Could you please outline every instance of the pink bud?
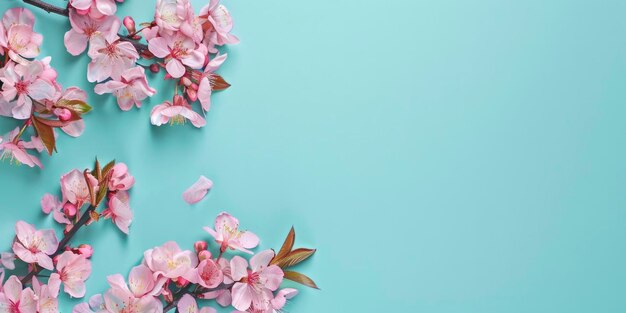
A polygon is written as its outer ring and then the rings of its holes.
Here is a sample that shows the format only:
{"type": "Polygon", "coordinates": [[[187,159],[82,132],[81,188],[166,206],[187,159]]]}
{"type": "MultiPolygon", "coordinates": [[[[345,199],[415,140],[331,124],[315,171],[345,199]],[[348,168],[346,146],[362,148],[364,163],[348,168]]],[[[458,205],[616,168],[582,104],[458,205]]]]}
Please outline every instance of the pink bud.
{"type": "Polygon", "coordinates": [[[77,209],[75,205],[69,202],[68,202],[63,205],[63,211],[66,217],[71,218],[73,218],[77,213],[77,209]]]}
{"type": "Polygon", "coordinates": [[[211,253],[207,250],[202,250],[204,251],[200,251],[198,255],[199,260],[201,261],[209,259],[212,257],[211,253]]]}
{"type": "Polygon", "coordinates": [[[159,64],[151,64],[149,68],[152,73],[158,73],[160,70],[160,66],[157,65],[159,64]]]}
{"type": "Polygon", "coordinates": [[[135,22],[133,18],[129,16],[126,16],[123,20],[123,24],[127,29],[130,34],[132,34],[136,33],[136,31],[135,22]]]}
{"type": "Polygon", "coordinates": [[[78,248],[78,253],[86,258],[90,258],[93,254],[93,249],[90,245],[86,244],[81,244],[78,248]]]}
{"type": "Polygon", "coordinates": [[[64,121],[70,120],[72,116],[71,111],[65,108],[56,108],[58,109],[54,109],[53,113],[57,116],[58,116],[59,120],[64,121]]]}
{"type": "Polygon", "coordinates": [[[188,97],[191,102],[195,102],[198,98],[197,91],[190,88],[189,87],[186,91],[188,97]]]}
{"type": "Polygon", "coordinates": [[[207,244],[205,241],[198,241],[194,243],[194,248],[197,253],[201,253],[199,252],[203,251],[207,250],[208,245],[207,244]]]}
{"type": "Polygon", "coordinates": [[[182,277],[178,277],[175,281],[175,284],[179,287],[183,287],[185,286],[190,282],[188,281],[182,277]]]}
{"type": "Polygon", "coordinates": [[[183,77],[182,76],[181,81],[183,85],[188,87],[189,86],[193,83],[192,82],[189,78],[185,77],[183,77]]]}

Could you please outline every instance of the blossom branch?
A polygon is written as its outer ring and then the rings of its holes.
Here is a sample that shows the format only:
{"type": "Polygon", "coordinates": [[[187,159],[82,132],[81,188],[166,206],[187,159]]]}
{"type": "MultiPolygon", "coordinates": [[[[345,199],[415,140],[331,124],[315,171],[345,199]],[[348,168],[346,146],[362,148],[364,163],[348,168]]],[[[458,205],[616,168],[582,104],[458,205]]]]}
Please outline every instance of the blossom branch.
{"type": "Polygon", "coordinates": [[[48,12],[48,13],[52,13],[64,16],[69,16],[69,9],[56,6],[40,0],[23,0],[23,2],[34,6],[42,9],[48,12]]]}
{"type": "MultiPolygon", "coordinates": [[[[179,302],[184,295],[188,293],[189,289],[194,286],[192,284],[191,284],[186,287],[178,291],[174,296],[174,300],[166,306],[164,307],[163,312],[168,312],[176,308],[179,302]]],[[[201,293],[213,292],[217,291],[226,290],[232,287],[233,286],[232,282],[231,284],[227,284],[221,283],[218,287],[209,289],[204,289],[204,288],[200,290],[202,292],[193,292],[197,295],[201,293]]],[[[197,287],[198,287],[198,285],[194,285],[197,287]]]]}
{"type": "MultiPolygon", "coordinates": [[[[80,219],[70,230],[59,243],[58,247],[55,253],[50,257],[54,258],[64,252],[67,245],[72,238],[73,238],[80,228],[89,222],[91,217],[91,213],[95,211],[97,207],[90,206],[83,214],[80,219]]],[[[35,267],[34,269],[21,279],[22,284],[25,284],[31,281],[33,277],[37,275],[42,271],[42,267],[35,267]]]]}

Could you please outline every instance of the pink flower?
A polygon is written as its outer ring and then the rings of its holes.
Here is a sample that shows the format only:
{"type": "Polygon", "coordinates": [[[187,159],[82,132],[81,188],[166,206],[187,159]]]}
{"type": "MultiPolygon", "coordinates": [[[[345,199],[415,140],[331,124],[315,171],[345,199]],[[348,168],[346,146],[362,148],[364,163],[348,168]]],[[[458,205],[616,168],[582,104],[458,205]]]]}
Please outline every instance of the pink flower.
{"type": "Polygon", "coordinates": [[[36,165],[41,168],[43,167],[41,163],[38,158],[34,156],[27,153],[26,150],[31,148],[35,146],[32,142],[28,143],[22,140],[18,140],[16,144],[14,141],[15,137],[19,134],[19,128],[16,128],[4,137],[0,137],[0,159],[4,159],[7,158],[18,163],[24,164],[30,167],[34,167],[36,165]]]}
{"type": "Polygon", "coordinates": [[[88,303],[83,303],[76,305],[73,309],[72,313],[107,313],[106,307],[102,295],[98,295],[91,296],[88,303]]]}
{"type": "Polygon", "coordinates": [[[155,276],[162,276],[171,279],[175,279],[181,277],[188,279],[193,273],[192,269],[194,269],[198,264],[198,260],[196,254],[188,250],[182,251],[176,242],[171,241],[166,243],[162,246],[147,250],[144,254],[144,261],[148,268],[153,271],[155,276]]]}
{"type": "Polygon", "coordinates": [[[15,226],[16,234],[16,239],[13,244],[13,251],[19,259],[30,264],[37,264],[46,269],[51,270],[54,268],[52,260],[50,256],[56,252],[58,245],[58,240],[53,230],[37,230],[31,225],[22,221],[18,221],[15,226]]]}
{"type": "Polygon", "coordinates": [[[70,6],[76,9],[79,14],[86,15],[88,14],[91,18],[96,19],[101,19],[106,16],[114,15],[116,11],[117,7],[114,0],[70,0],[70,6]]]}
{"type": "Polygon", "coordinates": [[[195,298],[188,294],[185,294],[179,301],[177,305],[178,312],[185,313],[214,313],[218,312],[213,308],[209,307],[204,307],[201,309],[199,309],[195,298]]]}
{"type": "Polygon", "coordinates": [[[208,190],[212,188],[213,182],[209,179],[204,176],[200,176],[200,178],[188,189],[183,193],[183,198],[188,204],[193,204],[198,202],[205,197],[208,192],[208,190]]]}
{"type": "Polygon", "coordinates": [[[210,29],[205,32],[205,37],[203,42],[207,47],[209,52],[213,53],[217,53],[215,46],[221,46],[227,44],[235,44],[239,42],[238,38],[230,33],[233,27],[232,17],[226,7],[220,4],[219,5],[219,0],[211,0],[209,4],[204,7],[200,10],[200,18],[206,18],[207,22],[212,26],[212,30],[210,29]]]}
{"type": "Polygon", "coordinates": [[[204,118],[193,110],[185,98],[179,95],[174,95],[174,104],[168,100],[159,105],[155,106],[151,112],[151,123],[154,125],[159,126],[169,122],[173,124],[182,124],[187,120],[191,121],[192,125],[199,128],[204,126],[206,122],[204,118]]]}
{"type": "Polygon", "coordinates": [[[148,97],[152,96],[156,93],[155,89],[151,88],[148,84],[144,69],[141,67],[133,67],[124,71],[121,76],[101,84],[95,85],[95,92],[101,95],[105,93],[112,93],[116,96],[119,107],[126,112],[134,106],[141,107],[142,101],[148,97]]]}
{"type": "Polygon", "coordinates": [[[156,5],[155,18],[156,23],[163,31],[173,32],[178,31],[181,25],[187,16],[187,12],[191,9],[191,5],[188,0],[158,0],[156,5]]]}
{"type": "Polygon", "coordinates": [[[46,214],[52,213],[55,221],[61,224],[65,224],[68,225],[72,222],[67,218],[63,212],[63,204],[56,196],[49,194],[45,194],[41,200],[42,211],[46,214]]]}
{"type": "Polygon", "coordinates": [[[130,208],[129,203],[129,196],[127,191],[121,190],[109,197],[108,208],[104,210],[102,214],[106,218],[111,218],[113,223],[123,232],[128,235],[129,231],[129,228],[132,222],[133,214],[130,208]]]}
{"type": "Polygon", "coordinates": [[[215,240],[216,242],[220,244],[220,251],[223,252],[228,248],[241,251],[252,254],[252,253],[249,249],[255,248],[259,243],[259,238],[253,233],[249,231],[239,231],[239,220],[224,211],[217,216],[215,223],[215,231],[209,227],[204,227],[204,230],[208,232],[215,240]]]}
{"type": "Polygon", "coordinates": [[[185,65],[195,69],[201,68],[204,64],[205,58],[208,53],[206,49],[203,45],[198,45],[190,38],[178,33],[174,35],[165,37],[156,37],[149,41],[148,48],[156,57],[165,59],[166,67],[167,72],[174,78],[180,78],[186,73],[185,65]]]}
{"type": "Polygon", "coordinates": [[[90,82],[100,82],[105,80],[110,77],[120,77],[124,71],[134,66],[139,56],[137,51],[133,45],[129,42],[121,41],[110,41],[101,37],[92,37],[90,44],[89,55],[92,59],[88,66],[88,71],[87,75],[90,82]]]}
{"type": "MultiPolygon", "coordinates": [[[[87,102],[87,96],[86,92],[77,87],[70,87],[60,94],[55,104],[58,100],[72,101],[76,101],[87,102]]],[[[70,136],[75,137],[79,137],[83,132],[85,127],[84,122],[81,118],[80,120],[74,121],[65,126],[60,129],[70,136]]]]}
{"type": "Polygon", "coordinates": [[[56,267],[64,286],[64,291],[72,297],[81,298],[84,296],[86,291],[85,286],[85,282],[91,274],[91,262],[84,256],[70,251],[66,251],[58,257],[56,267]]]}
{"type": "Polygon", "coordinates": [[[224,276],[221,270],[218,266],[212,259],[206,259],[201,261],[196,270],[196,278],[189,281],[199,284],[206,288],[214,288],[220,285],[224,280],[224,276]]]}
{"type": "Polygon", "coordinates": [[[43,285],[39,282],[37,278],[33,278],[33,287],[35,296],[37,311],[39,313],[59,313],[58,304],[58,298],[60,287],[61,281],[58,273],[52,273],[48,281],[48,285],[43,285]]]}
{"type": "MultiPolygon", "coordinates": [[[[83,203],[90,203],[90,193],[88,184],[83,173],[75,169],[61,177],[61,189],[63,197],[63,202],[67,201],[73,204],[78,208],[82,207],[83,203]]],[[[87,174],[90,184],[94,189],[93,193],[96,193],[98,188],[98,180],[90,174],[87,174]]]]}
{"type": "Polygon", "coordinates": [[[30,118],[32,110],[32,100],[41,100],[53,98],[56,92],[55,86],[45,79],[41,77],[44,72],[44,64],[40,61],[32,61],[25,65],[10,63],[0,71],[0,80],[3,84],[1,93],[5,100],[13,104],[12,112],[15,119],[25,119],[30,118]]]}
{"type": "Polygon", "coordinates": [[[155,283],[152,277],[150,270],[141,265],[132,269],[129,277],[130,289],[121,275],[117,274],[108,277],[108,281],[111,287],[105,294],[104,298],[107,311],[113,313],[161,313],[163,309],[161,301],[150,294],[151,288],[155,283]]]}
{"type": "Polygon", "coordinates": [[[8,269],[9,270],[15,270],[15,266],[14,262],[16,258],[15,255],[16,254],[5,252],[1,253],[0,254],[0,265],[4,268],[8,269]]]}
{"type": "Polygon", "coordinates": [[[125,191],[130,189],[134,185],[135,181],[134,177],[129,173],[126,164],[122,163],[116,163],[111,170],[112,172],[111,178],[109,182],[109,190],[112,191],[122,190],[125,191]]]}
{"type": "Polygon", "coordinates": [[[34,58],[39,54],[40,50],[39,48],[43,40],[43,36],[33,31],[34,22],[35,22],[33,14],[29,10],[22,8],[11,8],[4,14],[0,28],[0,46],[8,50],[9,57],[16,62],[28,62],[23,58],[34,58]]]}
{"type": "Polygon", "coordinates": [[[64,37],[65,46],[68,52],[73,55],[79,55],[85,50],[90,39],[96,37],[101,37],[106,39],[110,42],[115,41],[120,27],[120,23],[118,18],[114,16],[107,16],[100,20],[96,20],[86,15],[79,14],[72,10],[71,9],[69,17],[72,29],[67,32],[64,37]]]}
{"type": "Polygon", "coordinates": [[[20,281],[16,276],[11,276],[4,285],[0,294],[0,312],[7,313],[37,313],[37,306],[33,290],[29,288],[23,289],[22,283],[20,281]]]}
{"type": "Polygon", "coordinates": [[[227,54],[220,55],[218,54],[209,62],[205,68],[198,90],[198,98],[204,111],[208,111],[210,109],[211,101],[210,97],[212,93],[213,87],[211,75],[223,64],[227,57],[227,54]]]}
{"type": "Polygon", "coordinates": [[[279,286],[283,280],[284,272],[276,265],[269,265],[270,261],[274,258],[275,254],[273,250],[266,250],[252,257],[250,261],[251,270],[248,269],[248,264],[246,260],[240,256],[236,256],[231,259],[231,274],[234,281],[236,281],[232,288],[232,304],[238,311],[245,311],[252,307],[256,310],[268,310],[271,306],[271,302],[274,298],[273,293],[279,286]]]}

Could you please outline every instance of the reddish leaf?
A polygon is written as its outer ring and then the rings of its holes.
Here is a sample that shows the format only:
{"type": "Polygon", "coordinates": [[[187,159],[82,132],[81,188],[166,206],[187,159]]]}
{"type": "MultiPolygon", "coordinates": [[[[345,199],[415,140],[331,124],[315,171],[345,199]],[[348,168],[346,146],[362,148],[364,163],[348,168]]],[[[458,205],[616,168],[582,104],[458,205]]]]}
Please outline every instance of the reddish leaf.
{"type": "Polygon", "coordinates": [[[90,176],[89,170],[85,170],[83,173],[87,186],[89,190],[90,198],[90,202],[93,206],[97,206],[96,197],[94,191],[95,186],[92,185],[91,181],[88,176],[89,174],[90,176]]]}
{"type": "Polygon", "coordinates": [[[38,120],[40,122],[51,127],[56,128],[64,127],[68,125],[70,123],[58,120],[50,120],[39,117],[36,117],[38,120]]]}
{"type": "Polygon", "coordinates": [[[96,157],[96,159],[94,169],[92,172],[92,176],[93,174],[99,182],[102,180],[102,172],[99,161],[96,157]]]}
{"type": "Polygon", "coordinates": [[[292,227],[285,240],[281,248],[275,257],[271,262],[271,264],[277,264],[277,263],[291,252],[292,249],[295,241],[295,232],[294,227],[292,227]]]}
{"type": "Polygon", "coordinates": [[[31,120],[35,129],[37,133],[47,150],[50,156],[56,148],[56,141],[54,135],[54,131],[52,127],[46,124],[41,121],[42,119],[38,117],[34,116],[31,120]]]}
{"type": "Polygon", "coordinates": [[[211,80],[212,90],[216,91],[223,90],[224,90],[231,86],[229,83],[224,80],[224,78],[217,74],[211,74],[211,80]]]}
{"type": "Polygon", "coordinates": [[[102,175],[103,177],[108,176],[106,175],[110,173],[109,172],[113,167],[115,164],[115,159],[107,164],[102,168],[102,175]]]}
{"type": "Polygon", "coordinates": [[[282,268],[286,268],[294,266],[302,262],[312,256],[316,251],[315,249],[310,249],[300,248],[290,252],[289,254],[277,262],[277,265],[282,268]]]}
{"type": "Polygon", "coordinates": [[[284,278],[301,284],[312,288],[319,289],[319,288],[312,279],[303,274],[297,272],[291,271],[284,271],[284,278]]]}

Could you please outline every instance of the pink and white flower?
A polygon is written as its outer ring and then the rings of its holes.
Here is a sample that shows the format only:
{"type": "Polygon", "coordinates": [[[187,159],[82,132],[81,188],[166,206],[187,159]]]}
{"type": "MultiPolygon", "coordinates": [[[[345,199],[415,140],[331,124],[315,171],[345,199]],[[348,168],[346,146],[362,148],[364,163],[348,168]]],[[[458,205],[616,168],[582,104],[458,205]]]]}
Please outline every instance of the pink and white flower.
{"type": "Polygon", "coordinates": [[[161,313],[163,309],[161,301],[149,294],[150,288],[150,284],[154,284],[149,270],[147,271],[140,266],[131,271],[131,277],[128,279],[132,282],[129,288],[121,275],[117,274],[108,277],[108,281],[111,287],[105,294],[104,298],[107,311],[111,313],[161,313]]]}
{"type": "Polygon", "coordinates": [[[26,149],[34,147],[33,142],[29,143],[22,140],[15,141],[16,136],[19,134],[19,128],[15,128],[15,129],[3,137],[0,137],[0,159],[9,159],[28,166],[31,167],[37,166],[43,168],[41,163],[38,158],[34,156],[27,153],[26,149]]]}
{"type": "Polygon", "coordinates": [[[16,258],[15,254],[7,252],[4,252],[0,253],[0,265],[1,267],[9,270],[13,270],[15,269],[15,265],[14,263],[16,258]]]}
{"type": "Polygon", "coordinates": [[[18,221],[15,226],[16,235],[16,239],[13,244],[13,251],[19,259],[30,264],[37,264],[46,269],[51,270],[54,268],[52,260],[50,256],[56,252],[58,245],[58,241],[55,232],[52,230],[36,230],[34,226],[22,221],[18,221]]]}
{"type": "Polygon", "coordinates": [[[107,313],[106,307],[102,295],[98,294],[93,296],[89,299],[88,303],[83,303],[76,305],[73,309],[72,313],[107,313]]]}
{"type": "Polygon", "coordinates": [[[167,32],[171,33],[178,31],[188,15],[187,13],[191,8],[190,0],[158,0],[156,6],[155,17],[154,19],[159,28],[167,32]]]}
{"type": "Polygon", "coordinates": [[[53,98],[56,91],[55,86],[49,81],[42,77],[45,67],[41,61],[33,61],[24,65],[20,64],[10,63],[0,70],[0,80],[3,84],[1,93],[5,101],[8,101],[12,108],[13,117],[17,119],[25,119],[30,118],[32,112],[33,100],[41,100],[53,98]]]}
{"type": "Polygon", "coordinates": [[[70,6],[74,8],[80,14],[85,15],[89,15],[91,18],[99,20],[106,16],[110,16],[116,14],[117,6],[114,0],[70,0],[70,6]]]}
{"type": "Polygon", "coordinates": [[[135,105],[141,108],[142,101],[149,97],[153,96],[157,91],[149,86],[146,78],[145,71],[142,67],[133,67],[126,70],[118,77],[104,83],[95,86],[95,92],[101,95],[105,93],[113,93],[117,99],[117,102],[120,108],[124,111],[128,111],[135,105]]]}
{"type": "Polygon", "coordinates": [[[186,70],[185,66],[195,69],[201,68],[204,64],[208,51],[203,45],[198,45],[189,37],[177,33],[175,35],[163,37],[156,37],[149,41],[148,46],[149,50],[157,57],[165,59],[166,67],[167,72],[174,78],[180,78],[185,74],[186,70]]]}
{"type": "Polygon", "coordinates": [[[205,27],[205,35],[203,42],[208,49],[209,52],[216,53],[219,51],[214,46],[221,46],[227,44],[235,44],[239,42],[238,38],[230,33],[233,27],[233,23],[231,15],[224,5],[219,4],[219,0],[211,0],[209,4],[202,8],[200,12],[200,18],[205,19],[211,27],[205,27]]]}
{"type": "Polygon", "coordinates": [[[78,208],[82,207],[83,204],[90,202],[90,194],[89,185],[91,185],[95,194],[98,188],[98,180],[90,174],[85,174],[75,169],[61,177],[61,189],[63,197],[63,202],[69,202],[73,204],[78,208]],[[88,185],[86,178],[90,180],[88,185]]]}
{"type": "Polygon", "coordinates": [[[55,196],[50,194],[45,194],[41,200],[42,211],[46,214],[52,213],[55,221],[61,224],[69,225],[71,222],[66,216],[63,211],[64,204],[55,196]]]}
{"type": "Polygon", "coordinates": [[[111,218],[112,222],[123,232],[128,235],[131,222],[132,224],[133,214],[129,202],[130,201],[129,197],[128,192],[124,190],[121,190],[116,192],[116,193],[109,197],[108,206],[102,213],[105,218],[111,218]]]}
{"type": "MultiPolygon", "coordinates": [[[[26,62],[25,58],[34,58],[39,54],[43,36],[33,30],[35,20],[31,11],[23,8],[13,8],[6,11],[0,25],[0,47],[7,51],[10,58],[18,63],[26,62]]],[[[4,54],[3,50],[0,54],[4,54]]]]}
{"type": "Polygon", "coordinates": [[[58,298],[60,287],[61,282],[59,274],[55,273],[52,273],[48,281],[48,285],[44,285],[39,282],[37,278],[33,278],[33,287],[35,296],[37,311],[39,313],[59,313],[58,302],[58,298]]]}
{"type": "Polygon", "coordinates": [[[100,20],[96,20],[86,15],[82,15],[72,10],[69,15],[70,22],[73,27],[64,35],[64,43],[66,48],[69,53],[75,56],[84,52],[91,38],[98,37],[104,38],[110,42],[116,41],[120,25],[120,20],[115,16],[107,16],[100,20]]]}
{"type": "Polygon", "coordinates": [[[252,307],[256,310],[267,310],[271,308],[271,302],[274,298],[273,291],[277,290],[283,280],[284,274],[281,268],[276,265],[269,265],[275,254],[273,250],[267,250],[259,253],[251,258],[250,263],[251,269],[248,269],[248,264],[246,260],[240,256],[236,256],[231,259],[231,274],[234,281],[236,281],[232,289],[232,304],[238,311],[245,311],[252,307]]]}
{"type": "Polygon", "coordinates": [[[208,232],[215,240],[216,242],[220,244],[220,251],[223,252],[229,248],[233,250],[238,250],[252,254],[252,253],[249,249],[255,248],[259,243],[259,238],[253,233],[249,231],[239,231],[239,220],[224,211],[217,216],[215,223],[215,230],[209,227],[204,227],[204,230],[208,232]]]}
{"type": "Polygon", "coordinates": [[[134,177],[128,172],[127,164],[122,163],[116,163],[111,170],[111,178],[109,182],[109,191],[116,191],[120,190],[125,191],[130,189],[134,185],[135,181],[134,177]]]}
{"type": "Polygon", "coordinates": [[[56,267],[64,287],[64,291],[72,297],[81,298],[85,295],[86,290],[85,286],[85,282],[91,274],[91,262],[83,255],[75,253],[71,251],[66,251],[58,257],[56,267]]]}
{"type": "Polygon", "coordinates": [[[159,105],[155,106],[151,112],[151,123],[154,125],[159,126],[169,122],[173,124],[182,124],[187,120],[191,121],[192,125],[199,128],[206,125],[206,120],[199,114],[194,111],[185,98],[179,95],[174,95],[174,103],[167,101],[159,105]]]}
{"type": "Polygon", "coordinates": [[[35,299],[35,295],[32,289],[28,288],[24,289],[20,280],[15,276],[11,276],[4,285],[0,294],[0,312],[7,313],[37,313],[37,304],[35,299]]]}
{"type": "Polygon", "coordinates": [[[185,313],[214,313],[218,312],[213,308],[209,307],[204,307],[199,309],[195,298],[188,294],[185,294],[179,301],[177,305],[178,312],[185,313]]]}
{"type": "Polygon", "coordinates": [[[192,270],[198,265],[198,258],[194,252],[187,250],[182,251],[176,242],[170,241],[159,247],[147,250],[144,254],[144,262],[148,268],[154,272],[155,277],[165,277],[171,279],[175,279],[181,277],[185,278],[189,280],[194,273],[192,270]]]}
{"type": "Polygon", "coordinates": [[[206,260],[201,261],[196,270],[195,268],[196,275],[195,279],[191,280],[190,281],[198,284],[206,288],[214,288],[220,285],[224,280],[224,276],[221,270],[217,264],[213,260],[209,259],[204,259],[206,260]]]}
{"type": "Polygon", "coordinates": [[[198,98],[204,111],[208,111],[210,109],[211,101],[211,97],[213,89],[212,79],[211,77],[214,72],[220,67],[227,58],[227,54],[218,55],[218,54],[209,62],[205,68],[203,76],[202,76],[198,90],[198,98]]]}
{"type": "Polygon", "coordinates": [[[92,37],[88,54],[92,59],[88,66],[87,78],[91,82],[101,82],[111,77],[120,77],[124,71],[134,66],[139,56],[138,52],[130,42],[120,41],[111,41],[101,37],[92,37]]]}

